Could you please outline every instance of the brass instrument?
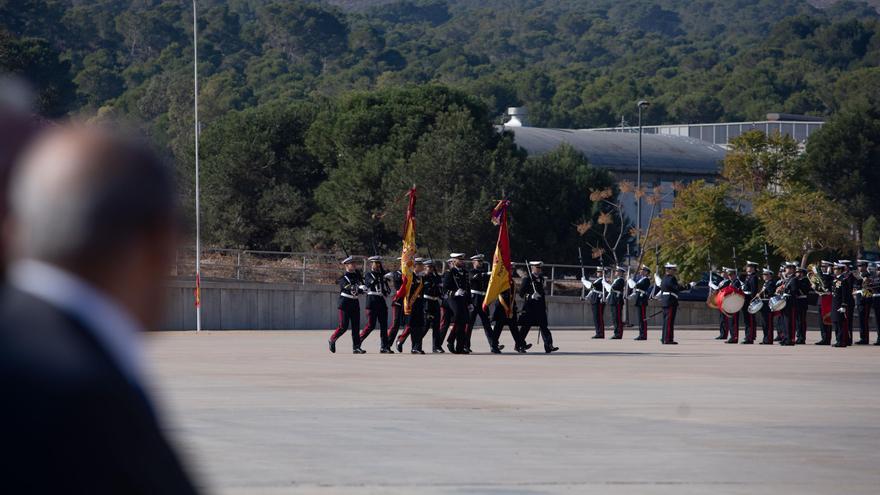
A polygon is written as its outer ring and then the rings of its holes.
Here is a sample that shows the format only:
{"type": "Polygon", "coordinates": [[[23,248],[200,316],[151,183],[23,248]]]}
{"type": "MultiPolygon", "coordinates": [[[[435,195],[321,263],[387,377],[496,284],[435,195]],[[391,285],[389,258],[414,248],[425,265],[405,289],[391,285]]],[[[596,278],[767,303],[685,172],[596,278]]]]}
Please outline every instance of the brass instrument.
{"type": "Polygon", "coordinates": [[[815,264],[810,264],[812,265],[808,265],[807,277],[814,291],[819,294],[825,294],[829,292],[825,286],[824,281],[819,273],[817,268],[815,264]]]}

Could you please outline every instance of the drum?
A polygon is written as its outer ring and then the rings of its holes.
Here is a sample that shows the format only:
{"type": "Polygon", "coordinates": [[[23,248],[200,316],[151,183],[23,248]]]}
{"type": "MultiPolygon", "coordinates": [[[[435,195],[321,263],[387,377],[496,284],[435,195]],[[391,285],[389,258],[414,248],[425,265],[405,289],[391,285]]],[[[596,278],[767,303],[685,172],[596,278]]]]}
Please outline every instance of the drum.
{"type": "Polygon", "coordinates": [[[754,298],[751,302],[748,307],[748,312],[751,314],[755,314],[761,311],[764,305],[763,301],[759,298],[754,298]]]}
{"type": "Polygon", "coordinates": [[[787,302],[785,298],[781,295],[775,295],[770,299],[768,303],[771,310],[772,311],[776,312],[780,311],[785,308],[787,302]]]}
{"type": "Polygon", "coordinates": [[[819,307],[823,322],[826,325],[830,325],[832,324],[831,320],[832,294],[824,294],[819,296],[819,307]]]}
{"type": "Polygon", "coordinates": [[[728,315],[732,315],[740,311],[745,304],[745,296],[742,291],[731,286],[727,286],[720,290],[715,297],[715,303],[719,310],[728,315]]]}

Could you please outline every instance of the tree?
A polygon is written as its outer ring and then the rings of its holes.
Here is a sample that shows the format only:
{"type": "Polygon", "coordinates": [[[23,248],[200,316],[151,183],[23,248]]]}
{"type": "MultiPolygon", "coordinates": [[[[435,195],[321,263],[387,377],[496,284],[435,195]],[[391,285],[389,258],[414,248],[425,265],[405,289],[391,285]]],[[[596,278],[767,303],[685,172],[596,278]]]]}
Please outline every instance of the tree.
{"type": "Polygon", "coordinates": [[[779,194],[764,194],[756,201],[754,213],[763,226],[767,241],[776,247],[776,251],[787,259],[801,259],[801,266],[805,266],[811,254],[826,250],[840,250],[848,252],[855,247],[849,235],[850,222],[846,214],[839,205],[820,192],[802,188],[798,188],[779,194]]]}
{"type": "Polygon", "coordinates": [[[880,213],[880,196],[875,189],[880,180],[880,103],[871,105],[863,104],[843,111],[830,120],[808,140],[806,155],[806,173],[816,189],[822,191],[832,200],[841,205],[851,218],[859,253],[862,254],[864,223],[870,216],[880,213]]]}
{"type": "Polygon", "coordinates": [[[683,280],[699,280],[710,259],[717,264],[733,263],[732,255],[735,248],[740,261],[750,257],[754,258],[760,255],[763,243],[759,222],[733,208],[728,203],[730,184],[711,185],[700,179],[680,188],[671,208],[662,211],[652,227],[655,233],[643,239],[643,249],[649,251],[658,246],[663,260],[677,263],[683,280]]]}
{"type": "Polygon", "coordinates": [[[282,250],[311,247],[312,236],[307,224],[314,211],[313,190],[324,179],[324,171],[316,159],[305,147],[305,134],[315,112],[311,106],[299,104],[269,104],[244,111],[231,113],[205,129],[201,136],[202,204],[206,241],[223,247],[282,250]]]}
{"type": "Polygon", "coordinates": [[[791,136],[774,133],[769,136],[760,130],[750,130],[731,140],[730,149],[724,159],[722,175],[733,187],[735,192],[744,199],[753,199],[758,195],[771,191],[781,191],[791,186],[798,176],[799,152],[797,144],[791,136]]]}
{"type": "Polygon", "coordinates": [[[529,157],[516,174],[516,182],[508,195],[511,200],[510,227],[512,250],[516,256],[574,262],[578,246],[589,247],[602,245],[603,251],[595,253],[600,260],[610,260],[616,257],[613,249],[606,249],[601,236],[603,230],[607,225],[609,238],[616,238],[621,231],[620,222],[599,225],[598,218],[602,213],[601,200],[591,200],[590,190],[609,190],[607,199],[613,202],[617,197],[612,176],[607,171],[590,166],[585,156],[566,143],[551,152],[540,156],[529,157]],[[589,225],[583,232],[576,230],[576,225],[589,225]]]}
{"type": "Polygon", "coordinates": [[[75,99],[74,86],[71,80],[69,63],[61,60],[58,51],[53,48],[47,40],[38,38],[17,38],[0,28],[0,73],[9,73],[20,77],[32,85],[36,93],[36,110],[45,115],[52,117],[64,115],[72,105],[75,99]]]}

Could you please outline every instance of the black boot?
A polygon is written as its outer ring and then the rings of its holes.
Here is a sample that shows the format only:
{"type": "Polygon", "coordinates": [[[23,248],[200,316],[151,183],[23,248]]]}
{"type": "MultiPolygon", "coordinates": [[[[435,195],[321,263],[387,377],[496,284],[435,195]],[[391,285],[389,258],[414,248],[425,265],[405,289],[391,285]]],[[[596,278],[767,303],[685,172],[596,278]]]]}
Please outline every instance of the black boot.
{"type": "Polygon", "coordinates": [[[336,349],[335,342],[331,340],[329,342],[328,340],[329,348],[329,349],[331,353],[335,353],[336,351],[336,349]]]}

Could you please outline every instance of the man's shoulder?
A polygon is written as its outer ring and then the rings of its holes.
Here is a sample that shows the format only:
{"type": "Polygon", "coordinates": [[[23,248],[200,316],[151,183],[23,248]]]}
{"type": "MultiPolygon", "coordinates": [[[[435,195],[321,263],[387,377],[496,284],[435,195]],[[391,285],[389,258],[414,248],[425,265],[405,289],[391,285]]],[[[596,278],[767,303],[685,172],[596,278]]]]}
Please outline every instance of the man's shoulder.
{"type": "Polygon", "coordinates": [[[47,389],[94,387],[101,387],[115,380],[114,368],[84,327],[66,314],[47,302],[6,286],[0,296],[0,380],[18,380],[29,383],[31,387],[43,387],[47,389]]]}

